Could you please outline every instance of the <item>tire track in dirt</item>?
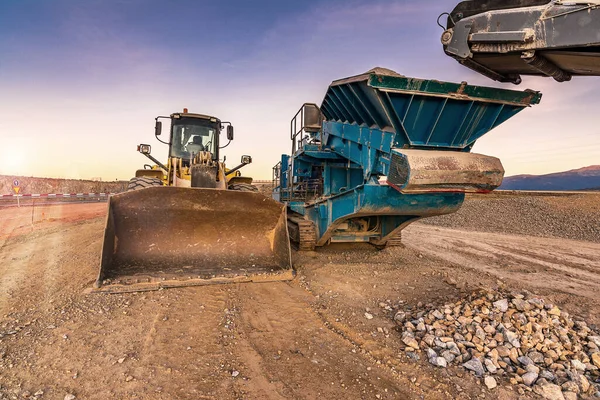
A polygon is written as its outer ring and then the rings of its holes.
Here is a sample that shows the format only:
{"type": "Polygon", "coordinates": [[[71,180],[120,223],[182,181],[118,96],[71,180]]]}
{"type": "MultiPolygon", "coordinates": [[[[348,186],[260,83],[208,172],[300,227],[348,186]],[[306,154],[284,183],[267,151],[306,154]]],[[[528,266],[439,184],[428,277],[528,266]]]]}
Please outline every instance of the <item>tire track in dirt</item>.
{"type": "MultiPolygon", "coordinates": [[[[278,396],[285,398],[325,398],[329,399],[356,398],[374,398],[376,394],[383,398],[410,398],[408,392],[397,383],[392,375],[375,368],[374,362],[356,351],[355,347],[340,335],[327,327],[320,315],[313,310],[310,303],[314,298],[295,284],[275,283],[276,284],[241,285],[239,296],[240,308],[238,334],[253,350],[249,357],[243,356],[247,363],[258,365],[259,374],[264,374],[270,381],[270,389],[275,389],[278,396]]],[[[261,391],[254,391],[252,398],[261,398],[261,391]]],[[[249,394],[253,388],[248,387],[249,394]]]]}
{"type": "Polygon", "coordinates": [[[411,249],[432,256],[461,267],[488,274],[507,281],[514,288],[524,288],[542,294],[547,293],[562,294],[563,302],[570,302],[567,296],[577,296],[580,304],[579,313],[592,317],[594,307],[598,306],[598,288],[600,284],[600,244],[563,239],[534,237],[518,235],[467,231],[423,225],[413,225],[407,229],[403,237],[404,243],[411,249]]]}
{"type": "Polygon", "coordinates": [[[409,228],[406,235],[405,243],[421,252],[432,254],[448,261],[461,263],[490,272],[501,273],[502,269],[498,269],[498,264],[516,264],[524,266],[540,267],[557,274],[562,278],[571,275],[578,278],[581,283],[592,281],[600,283],[600,244],[588,242],[576,242],[564,239],[554,239],[492,233],[472,232],[442,228],[438,228],[422,225],[416,225],[409,228]]]}

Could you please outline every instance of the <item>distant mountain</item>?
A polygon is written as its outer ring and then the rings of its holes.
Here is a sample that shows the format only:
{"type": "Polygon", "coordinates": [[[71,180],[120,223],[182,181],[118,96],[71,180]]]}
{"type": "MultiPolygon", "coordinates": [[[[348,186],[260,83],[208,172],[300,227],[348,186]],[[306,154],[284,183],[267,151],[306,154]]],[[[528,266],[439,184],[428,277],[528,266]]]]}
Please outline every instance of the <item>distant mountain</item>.
{"type": "Polygon", "coordinates": [[[600,190],[600,165],[595,165],[578,169],[562,172],[543,175],[517,175],[503,178],[505,179],[499,189],[510,190],[537,190],[558,191],[581,190],[600,190]]]}

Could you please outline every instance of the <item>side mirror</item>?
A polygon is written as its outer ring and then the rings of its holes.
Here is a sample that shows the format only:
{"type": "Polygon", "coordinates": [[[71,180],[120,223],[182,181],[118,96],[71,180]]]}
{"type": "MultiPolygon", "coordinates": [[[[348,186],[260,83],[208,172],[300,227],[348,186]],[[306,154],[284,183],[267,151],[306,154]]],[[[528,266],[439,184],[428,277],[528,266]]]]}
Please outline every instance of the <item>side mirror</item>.
{"type": "Polygon", "coordinates": [[[250,164],[252,161],[252,157],[248,155],[243,155],[241,158],[241,163],[244,164],[250,164]]]}
{"type": "Polygon", "coordinates": [[[228,125],[227,128],[227,139],[229,140],[233,140],[234,136],[234,129],[232,125],[228,125]]]}
{"type": "Polygon", "coordinates": [[[139,152],[143,154],[148,155],[151,153],[151,146],[147,144],[141,144],[137,146],[138,153],[139,152]]]}
{"type": "Polygon", "coordinates": [[[157,136],[161,135],[162,127],[162,122],[157,120],[155,126],[155,135],[157,136]]]}

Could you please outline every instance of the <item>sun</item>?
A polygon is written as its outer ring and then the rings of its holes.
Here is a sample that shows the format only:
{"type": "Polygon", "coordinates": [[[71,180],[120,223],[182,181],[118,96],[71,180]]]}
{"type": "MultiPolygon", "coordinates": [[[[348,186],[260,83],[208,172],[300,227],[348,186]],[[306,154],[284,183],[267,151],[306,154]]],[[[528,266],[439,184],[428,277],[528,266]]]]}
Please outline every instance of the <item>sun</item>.
{"type": "Polygon", "coordinates": [[[26,163],[26,158],[24,152],[12,146],[8,147],[5,147],[1,150],[0,155],[0,172],[7,174],[18,174],[22,173],[26,163]]]}

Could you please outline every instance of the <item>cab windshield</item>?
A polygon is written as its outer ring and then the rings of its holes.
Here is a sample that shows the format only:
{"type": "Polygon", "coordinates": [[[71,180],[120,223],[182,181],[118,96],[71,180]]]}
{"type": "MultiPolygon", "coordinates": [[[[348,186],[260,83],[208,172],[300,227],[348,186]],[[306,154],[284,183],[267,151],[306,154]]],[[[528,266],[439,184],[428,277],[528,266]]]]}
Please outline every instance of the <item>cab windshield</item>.
{"type": "Polygon", "coordinates": [[[169,156],[188,159],[202,151],[209,152],[215,154],[216,139],[218,123],[212,122],[197,118],[182,118],[173,121],[171,144],[171,152],[169,156]]]}

